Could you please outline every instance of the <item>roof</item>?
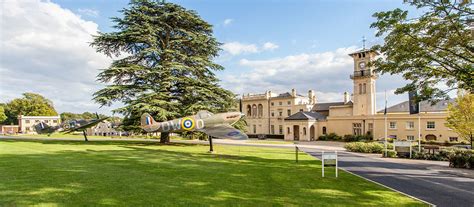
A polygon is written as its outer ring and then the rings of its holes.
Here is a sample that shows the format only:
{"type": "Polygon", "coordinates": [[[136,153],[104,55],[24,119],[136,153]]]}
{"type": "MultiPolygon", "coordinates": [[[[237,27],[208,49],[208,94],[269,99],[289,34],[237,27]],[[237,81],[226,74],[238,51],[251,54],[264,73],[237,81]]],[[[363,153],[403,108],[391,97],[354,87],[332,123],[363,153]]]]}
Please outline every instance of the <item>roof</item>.
{"type": "Polygon", "coordinates": [[[312,111],[318,112],[319,111],[328,111],[331,106],[338,106],[347,105],[351,105],[353,104],[352,101],[350,101],[346,103],[342,102],[336,102],[320,103],[316,103],[311,110],[312,111]]]}
{"type": "MultiPolygon", "coordinates": [[[[420,102],[420,111],[423,112],[435,112],[446,111],[449,103],[454,103],[454,99],[449,99],[451,100],[443,100],[438,102],[433,105],[428,101],[424,101],[420,102]]],[[[404,101],[406,102],[403,102],[387,108],[387,113],[409,112],[409,101],[404,101]]],[[[377,112],[379,113],[384,113],[384,109],[379,111],[377,112]]]]}
{"type": "MultiPolygon", "coordinates": [[[[277,96],[273,97],[270,98],[285,98],[292,97],[291,93],[287,92],[286,93],[282,93],[277,96]]],[[[297,97],[304,97],[304,96],[300,94],[296,94],[297,97]]]]}
{"type": "Polygon", "coordinates": [[[377,52],[376,51],[369,48],[370,49],[362,49],[349,54],[347,55],[351,56],[355,54],[357,54],[365,52],[375,52],[377,54],[379,53],[377,52]]]}
{"type": "Polygon", "coordinates": [[[324,115],[316,112],[304,112],[300,111],[300,112],[294,114],[284,119],[287,120],[325,120],[327,116],[324,115]]]}

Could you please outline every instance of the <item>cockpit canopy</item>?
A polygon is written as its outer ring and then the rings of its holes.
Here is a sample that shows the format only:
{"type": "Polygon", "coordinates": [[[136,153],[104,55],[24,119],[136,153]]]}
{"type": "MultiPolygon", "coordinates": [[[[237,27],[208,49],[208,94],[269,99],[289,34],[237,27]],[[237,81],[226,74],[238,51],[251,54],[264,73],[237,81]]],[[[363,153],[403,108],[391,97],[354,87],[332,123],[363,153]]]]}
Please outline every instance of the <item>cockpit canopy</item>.
{"type": "Polygon", "coordinates": [[[199,111],[196,115],[198,118],[202,119],[210,117],[214,114],[210,112],[205,110],[203,110],[199,111]]]}

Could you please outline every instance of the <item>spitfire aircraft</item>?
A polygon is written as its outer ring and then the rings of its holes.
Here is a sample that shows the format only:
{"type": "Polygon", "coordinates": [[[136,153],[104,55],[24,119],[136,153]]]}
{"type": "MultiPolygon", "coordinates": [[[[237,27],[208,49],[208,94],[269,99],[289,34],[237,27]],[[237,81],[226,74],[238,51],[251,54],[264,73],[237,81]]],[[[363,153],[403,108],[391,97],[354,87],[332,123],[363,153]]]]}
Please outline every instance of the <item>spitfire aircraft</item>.
{"type": "Polygon", "coordinates": [[[58,131],[61,129],[65,129],[62,132],[66,134],[71,133],[77,131],[82,131],[84,136],[85,141],[88,141],[86,133],[87,128],[90,128],[109,118],[110,117],[106,117],[100,118],[98,114],[96,112],[97,118],[89,121],[83,120],[76,120],[57,126],[50,126],[45,123],[41,122],[35,126],[36,132],[39,134],[50,134],[54,132],[58,131]]]}
{"type": "Polygon", "coordinates": [[[231,125],[238,121],[245,115],[239,112],[231,112],[215,114],[207,111],[200,111],[195,115],[163,122],[156,122],[151,115],[146,113],[141,116],[141,128],[148,132],[173,132],[196,131],[202,132],[210,136],[210,150],[212,153],[212,137],[217,138],[223,138],[241,140],[248,139],[248,136],[231,125]]]}

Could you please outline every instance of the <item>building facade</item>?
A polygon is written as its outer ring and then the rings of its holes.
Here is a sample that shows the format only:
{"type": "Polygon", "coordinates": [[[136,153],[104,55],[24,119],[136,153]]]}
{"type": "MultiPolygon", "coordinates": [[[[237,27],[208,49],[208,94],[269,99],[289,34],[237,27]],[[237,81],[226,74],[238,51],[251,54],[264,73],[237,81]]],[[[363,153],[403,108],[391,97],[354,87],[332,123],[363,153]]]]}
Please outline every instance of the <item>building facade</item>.
{"type": "Polygon", "coordinates": [[[59,126],[61,122],[60,121],[60,116],[27,116],[19,115],[18,118],[19,131],[20,133],[29,134],[34,134],[36,133],[35,126],[38,124],[42,123],[46,124],[50,126],[59,126]]]}
{"type": "Polygon", "coordinates": [[[98,123],[96,126],[88,128],[87,131],[87,135],[102,136],[122,136],[123,134],[123,132],[116,130],[117,125],[116,125],[111,122],[105,120],[105,121],[98,123]]]}
{"type": "Polygon", "coordinates": [[[441,101],[434,105],[424,102],[420,102],[420,114],[409,115],[408,101],[387,108],[387,115],[382,111],[376,111],[376,83],[377,75],[372,67],[367,64],[379,55],[371,50],[364,49],[348,55],[353,58],[354,62],[353,72],[350,76],[353,82],[352,95],[347,92],[342,93],[342,102],[319,103],[313,90],[309,90],[307,96],[297,94],[293,88],[291,92],[280,94],[275,94],[270,91],[260,94],[248,94],[242,96],[242,111],[247,115],[248,133],[251,137],[260,134],[265,134],[271,137],[279,137],[288,140],[297,140],[306,141],[317,140],[319,136],[331,133],[335,133],[341,136],[346,135],[371,135],[378,140],[384,139],[386,126],[388,136],[400,140],[418,140],[419,136],[423,140],[441,142],[459,142],[457,134],[445,126],[447,113],[446,109],[450,101],[441,101]]]}

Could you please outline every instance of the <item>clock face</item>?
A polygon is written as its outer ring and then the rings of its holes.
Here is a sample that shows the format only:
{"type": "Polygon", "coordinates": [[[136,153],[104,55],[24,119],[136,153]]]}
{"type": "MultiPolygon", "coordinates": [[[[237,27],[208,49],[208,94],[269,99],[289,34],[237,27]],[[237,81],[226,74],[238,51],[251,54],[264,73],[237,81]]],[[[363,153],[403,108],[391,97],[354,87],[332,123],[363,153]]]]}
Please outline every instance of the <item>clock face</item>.
{"type": "Polygon", "coordinates": [[[360,70],[361,69],[365,69],[366,64],[364,63],[366,62],[360,62],[359,65],[360,70]]]}

